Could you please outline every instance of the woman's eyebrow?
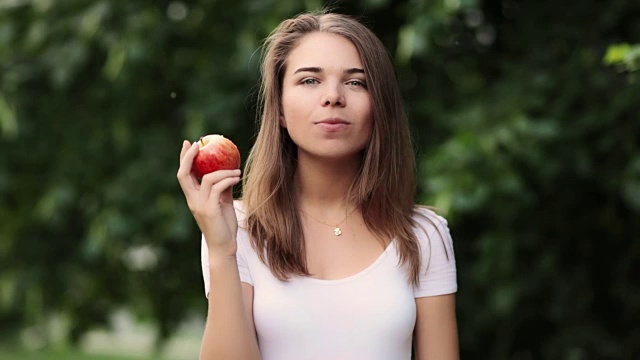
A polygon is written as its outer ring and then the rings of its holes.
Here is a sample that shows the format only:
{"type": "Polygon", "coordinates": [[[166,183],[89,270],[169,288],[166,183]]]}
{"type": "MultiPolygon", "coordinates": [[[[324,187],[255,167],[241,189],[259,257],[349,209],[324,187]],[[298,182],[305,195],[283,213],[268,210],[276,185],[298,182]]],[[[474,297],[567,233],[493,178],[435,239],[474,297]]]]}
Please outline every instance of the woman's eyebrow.
{"type": "Polygon", "coordinates": [[[366,72],[363,69],[359,68],[350,68],[343,71],[347,74],[354,74],[359,73],[363,74],[366,72]]]}
{"type": "MultiPolygon", "coordinates": [[[[302,67],[298,69],[293,73],[296,74],[301,72],[305,72],[320,73],[324,71],[324,69],[320,67],[302,67]]],[[[346,74],[354,74],[359,73],[363,74],[365,73],[363,69],[359,68],[348,68],[350,69],[345,69],[344,72],[346,74]]]]}
{"type": "Polygon", "coordinates": [[[302,72],[307,72],[320,73],[324,70],[322,68],[318,67],[303,67],[298,69],[293,73],[296,74],[302,72]]]}

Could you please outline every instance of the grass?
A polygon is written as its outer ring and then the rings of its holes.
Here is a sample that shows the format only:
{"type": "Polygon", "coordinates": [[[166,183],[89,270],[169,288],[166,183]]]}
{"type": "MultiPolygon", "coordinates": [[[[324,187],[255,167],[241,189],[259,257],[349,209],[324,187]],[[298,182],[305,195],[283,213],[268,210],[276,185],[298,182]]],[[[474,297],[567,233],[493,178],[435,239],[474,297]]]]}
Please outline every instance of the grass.
{"type": "Polygon", "coordinates": [[[198,358],[204,320],[196,316],[185,319],[181,327],[160,349],[156,349],[155,337],[156,329],[150,324],[136,322],[126,309],[112,314],[111,327],[107,329],[103,328],[94,329],[86,333],[76,347],[65,342],[63,321],[53,321],[45,326],[49,333],[48,343],[51,345],[44,350],[34,351],[22,346],[27,343],[33,345],[42,343],[42,334],[36,331],[23,331],[19,333],[9,334],[0,332],[0,360],[130,360],[190,360],[198,358]]]}
{"type": "Polygon", "coordinates": [[[61,350],[41,351],[31,351],[5,347],[0,347],[0,359],[5,360],[139,360],[142,358],[136,357],[127,357],[107,355],[102,355],[88,354],[77,351],[65,351],[61,350]]]}

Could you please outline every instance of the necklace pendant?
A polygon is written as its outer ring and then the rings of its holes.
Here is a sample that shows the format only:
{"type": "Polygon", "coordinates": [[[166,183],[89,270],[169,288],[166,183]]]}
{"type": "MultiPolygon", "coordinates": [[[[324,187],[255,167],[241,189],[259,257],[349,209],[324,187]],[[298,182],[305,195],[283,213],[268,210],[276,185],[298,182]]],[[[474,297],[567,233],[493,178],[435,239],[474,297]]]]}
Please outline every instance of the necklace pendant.
{"type": "Polygon", "coordinates": [[[340,236],[342,233],[342,232],[340,228],[341,227],[337,227],[335,228],[334,229],[334,233],[336,236],[340,236]]]}

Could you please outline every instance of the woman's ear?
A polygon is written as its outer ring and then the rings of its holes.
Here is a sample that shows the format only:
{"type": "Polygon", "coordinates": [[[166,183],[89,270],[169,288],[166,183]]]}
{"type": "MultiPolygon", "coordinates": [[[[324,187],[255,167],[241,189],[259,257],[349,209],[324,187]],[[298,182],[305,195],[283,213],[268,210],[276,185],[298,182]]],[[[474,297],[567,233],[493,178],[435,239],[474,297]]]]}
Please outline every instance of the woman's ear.
{"type": "Polygon", "coordinates": [[[282,127],[287,128],[286,121],[283,115],[279,115],[281,116],[279,117],[280,123],[282,127]]]}

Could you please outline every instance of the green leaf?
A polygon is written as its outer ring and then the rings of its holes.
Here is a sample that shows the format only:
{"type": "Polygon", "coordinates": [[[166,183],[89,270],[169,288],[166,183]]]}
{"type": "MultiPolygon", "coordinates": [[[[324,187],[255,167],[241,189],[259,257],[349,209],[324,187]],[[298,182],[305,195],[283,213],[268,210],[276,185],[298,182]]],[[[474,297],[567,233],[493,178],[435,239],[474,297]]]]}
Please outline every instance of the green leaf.
{"type": "Polygon", "coordinates": [[[15,107],[10,104],[4,96],[0,92],[0,132],[3,138],[11,140],[17,138],[19,132],[17,116],[15,107]]]}

